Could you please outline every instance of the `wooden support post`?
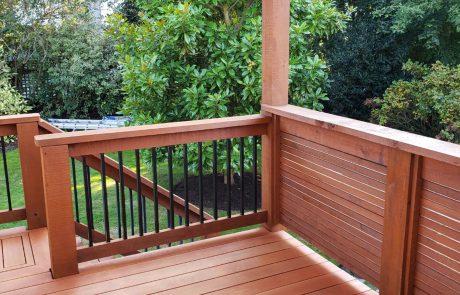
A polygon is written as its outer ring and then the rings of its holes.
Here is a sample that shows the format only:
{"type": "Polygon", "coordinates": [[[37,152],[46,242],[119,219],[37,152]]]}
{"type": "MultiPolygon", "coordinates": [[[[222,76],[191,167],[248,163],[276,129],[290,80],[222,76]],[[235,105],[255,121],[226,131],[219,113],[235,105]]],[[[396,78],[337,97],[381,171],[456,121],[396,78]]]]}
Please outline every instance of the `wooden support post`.
{"type": "Polygon", "coordinates": [[[290,18],[290,0],[263,0],[262,5],[263,24],[262,33],[262,103],[269,105],[283,105],[288,104],[288,86],[289,64],[289,40],[290,18]]]}
{"type": "Polygon", "coordinates": [[[69,153],[68,146],[51,146],[41,148],[41,153],[43,177],[43,181],[45,189],[45,198],[47,222],[52,273],[54,278],[58,278],[79,273],[78,269],[73,208],[70,177],[69,153]]]}
{"type": "Polygon", "coordinates": [[[380,294],[402,294],[410,282],[413,271],[413,264],[415,255],[416,233],[418,220],[421,179],[420,175],[421,161],[419,157],[412,154],[394,149],[389,149],[388,154],[388,167],[385,198],[384,227],[380,280],[380,294]]]}
{"type": "MultiPolygon", "coordinates": [[[[262,103],[268,105],[288,105],[289,53],[290,7],[290,0],[262,0],[263,12],[263,27],[262,32],[263,36],[262,45],[262,103]]],[[[279,224],[279,116],[272,116],[272,121],[268,128],[268,134],[262,136],[262,206],[268,213],[268,220],[265,226],[270,230],[277,230],[282,228],[279,224]]],[[[264,115],[272,115],[268,113],[264,115]]]]}
{"type": "Polygon", "coordinates": [[[28,228],[31,229],[46,227],[46,218],[44,194],[42,171],[41,165],[40,150],[34,143],[34,136],[39,134],[38,122],[31,122],[27,123],[21,123],[16,125],[18,139],[19,153],[21,164],[21,168],[27,220],[28,228]]]}

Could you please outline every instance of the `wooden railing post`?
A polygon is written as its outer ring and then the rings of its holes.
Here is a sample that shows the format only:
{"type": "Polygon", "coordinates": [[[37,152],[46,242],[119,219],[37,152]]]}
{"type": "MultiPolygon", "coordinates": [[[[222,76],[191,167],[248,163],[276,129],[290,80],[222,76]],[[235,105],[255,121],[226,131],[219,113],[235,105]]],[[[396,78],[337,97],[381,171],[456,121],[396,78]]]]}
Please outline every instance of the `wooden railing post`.
{"type": "MultiPolygon", "coordinates": [[[[263,36],[262,45],[262,104],[279,106],[288,104],[289,54],[290,7],[290,0],[263,0],[263,25],[262,32],[263,36]]],[[[279,229],[279,194],[279,117],[273,115],[271,123],[268,128],[268,133],[262,137],[262,206],[268,213],[268,220],[266,227],[271,230],[279,229]]]]}
{"type": "Polygon", "coordinates": [[[34,143],[34,136],[39,134],[38,119],[37,122],[20,123],[16,125],[17,130],[18,142],[24,193],[26,213],[27,223],[29,229],[33,229],[46,227],[46,218],[44,194],[42,171],[41,165],[40,150],[34,143]]]}
{"type": "Polygon", "coordinates": [[[45,189],[45,198],[47,222],[52,273],[54,278],[58,278],[78,273],[78,268],[73,207],[71,189],[70,174],[69,153],[68,146],[63,145],[61,146],[50,146],[41,148],[43,182],[45,189]]]}
{"type": "Polygon", "coordinates": [[[389,149],[388,154],[388,168],[386,185],[383,240],[381,262],[380,285],[380,294],[407,294],[412,287],[413,275],[413,266],[416,249],[416,235],[418,220],[420,196],[421,178],[421,158],[410,153],[393,149],[389,149]]]}

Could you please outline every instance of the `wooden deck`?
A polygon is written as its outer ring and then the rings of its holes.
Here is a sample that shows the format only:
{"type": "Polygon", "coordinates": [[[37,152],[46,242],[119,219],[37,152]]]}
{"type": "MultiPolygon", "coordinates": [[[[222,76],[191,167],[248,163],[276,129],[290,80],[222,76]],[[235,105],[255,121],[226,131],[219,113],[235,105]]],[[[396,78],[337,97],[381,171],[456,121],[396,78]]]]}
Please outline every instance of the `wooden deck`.
{"type": "Polygon", "coordinates": [[[98,262],[89,262],[80,266],[80,274],[60,279],[53,280],[49,271],[47,236],[46,229],[27,231],[23,229],[0,231],[0,237],[2,244],[2,270],[0,274],[0,294],[98,294],[102,293],[119,294],[264,294],[376,294],[366,286],[313,251],[285,232],[270,233],[264,230],[253,230],[132,256],[98,262]]]}

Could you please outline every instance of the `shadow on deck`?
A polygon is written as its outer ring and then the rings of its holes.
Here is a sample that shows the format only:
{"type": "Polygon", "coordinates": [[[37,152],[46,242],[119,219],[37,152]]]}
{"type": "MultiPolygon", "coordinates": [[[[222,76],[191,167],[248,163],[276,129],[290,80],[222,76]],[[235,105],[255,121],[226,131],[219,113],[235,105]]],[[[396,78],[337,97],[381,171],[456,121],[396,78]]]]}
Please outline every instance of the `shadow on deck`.
{"type": "Polygon", "coordinates": [[[23,228],[0,231],[0,237],[2,245],[2,270],[0,274],[0,294],[97,294],[101,293],[122,294],[209,294],[377,294],[358,280],[337,267],[285,232],[272,233],[262,229],[247,231],[132,256],[98,262],[88,262],[80,265],[80,274],[64,278],[53,280],[50,270],[47,230],[41,229],[28,231],[23,228]]]}

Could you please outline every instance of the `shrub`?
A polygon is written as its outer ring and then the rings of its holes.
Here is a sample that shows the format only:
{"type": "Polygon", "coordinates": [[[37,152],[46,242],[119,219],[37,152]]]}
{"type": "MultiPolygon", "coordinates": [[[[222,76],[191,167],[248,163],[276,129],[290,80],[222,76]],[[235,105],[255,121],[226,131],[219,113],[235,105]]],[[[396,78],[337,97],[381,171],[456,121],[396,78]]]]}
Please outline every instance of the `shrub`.
{"type": "Polygon", "coordinates": [[[448,141],[460,143],[460,65],[455,67],[450,67],[438,62],[430,66],[423,65],[415,62],[409,61],[404,65],[403,69],[413,77],[408,81],[400,80],[393,83],[386,91],[382,98],[373,99],[374,110],[372,112],[373,119],[380,124],[399,129],[437,138],[448,141]]]}

